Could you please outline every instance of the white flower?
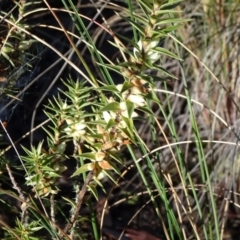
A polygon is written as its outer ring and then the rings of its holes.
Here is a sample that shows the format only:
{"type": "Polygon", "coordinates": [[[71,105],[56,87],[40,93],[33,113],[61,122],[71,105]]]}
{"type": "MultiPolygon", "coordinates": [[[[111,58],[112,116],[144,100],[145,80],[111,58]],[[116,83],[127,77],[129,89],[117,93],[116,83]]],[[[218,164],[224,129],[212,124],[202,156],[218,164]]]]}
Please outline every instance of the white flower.
{"type": "Polygon", "coordinates": [[[142,56],[142,40],[140,39],[137,44],[139,48],[140,49],[138,49],[134,47],[133,52],[135,57],[138,58],[142,56]]]}
{"type": "Polygon", "coordinates": [[[135,112],[132,112],[131,116],[128,115],[126,102],[121,102],[120,105],[120,109],[122,110],[121,115],[127,118],[133,118],[138,116],[139,115],[135,112]]]}
{"type": "Polygon", "coordinates": [[[143,96],[139,95],[132,94],[128,96],[128,100],[132,102],[137,106],[135,107],[142,107],[146,105],[146,102],[143,96]]]}
{"type": "Polygon", "coordinates": [[[119,106],[120,106],[120,109],[124,111],[128,109],[127,108],[126,102],[121,102],[119,106]]]}
{"type": "Polygon", "coordinates": [[[84,130],[86,127],[86,123],[85,125],[84,120],[81,120],[81,121],[77,123],[73,123],[73,120],[69,119],[66,119],[66,121],[68,125],[69,126],[64,129],[65,131],[68,135],[74,137],[72,138],[80,137],[80,136],[85,134],[87,132],[84,130]]]}
{"type": "Polygon", "coordinates": [[[67,109],[68,106],[66,100],[63,104],[62,108],[63,110],[67,109]]]}
{"type": "Polygon", "coordinates": [[[157,59],[158,61],[160,57],[160,53],[152,50],[147,53],[147,54],[149,61],[150,59],[152,64],[153,63],[157,61],[157,59]]]}
{"type": "Polygon", "coordinates": [[[103,180],[106,176],[106,175],[102,170],[97,176],[98,181],[99,180],[103,180]]]}
{"type": "Polygon", "coordinates": [[[159,45],[159,40],[147,41],[142,42],[141,38],[138,42],[139,50],[136,48],[133,49],[134,55],[136,58],[140,58],[142,57],[142,53],[143,51],[146,55],[147,59],[151,61],[153,63],[157,61],[159,59],[160,55],[158,52],[151,50],[159,45]]]}
{"type": "Polygon", "coordinates": [[[119,92],[121,92],[123,87],[123,84],[120,84],[116,85],[116,87],[117,88],[119,92]]]}
{"type": "Polygon", "coordinates": [[[155,40],[151,41],[144,41],[142,44],[143,48],[145,53],[147,53],[152,49],[158,46],[159,42],[159,40],[155,40]]]}
{"type": "Polygon", "coordinates": [[[103,117],[106,122],[108,123],[111,119],[115,120],[116,116],[117,115],[113,112],[104,111],[103,113],[103,117]]]}

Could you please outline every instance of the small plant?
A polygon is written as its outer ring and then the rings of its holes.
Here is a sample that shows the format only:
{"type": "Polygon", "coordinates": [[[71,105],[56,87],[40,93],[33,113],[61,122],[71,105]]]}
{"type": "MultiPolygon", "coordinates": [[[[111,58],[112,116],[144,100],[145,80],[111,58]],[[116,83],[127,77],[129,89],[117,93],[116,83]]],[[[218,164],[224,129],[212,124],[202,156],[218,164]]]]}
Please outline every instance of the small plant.
{"type": "MultiPolygon", "coordinates": [[[[148,204],[152,205],[163,234],[166,239],[223,239],[223,231],[226,221],[221,218],[222,212],[218,210],[219,200],[216,196],[216,179],[214,175],[217,171],[208,160],[207,148],[201,134],[195,104],[206,107],[191,97],[191,84],[186,80],[183,60],[186,54],[185,50],[194,55],[187,47],[183,45],[180,38],[182,29],[189,23],[189,19],[182,18],[180,8],[184,3],[178,0],[151,0],[125,1],[125,7],[115,9],[115,17],[131,27],[133,37],[128,37],[112,30],[105,18],[101,25],[97,17],[92,19],[80,14],[73,2],[62,0],[64,9],[50,7],[47,1],[43,1],[44,7],[40,7],[37,2],[23,1],[15,2],[18,14],[1,13],[1,25],[7,34],[1,39],[0,66],[0,81],[13,89],[19,77],[27,68],[23,67],[30,57],[29,46],[37,40],[51,49],[80,75],[77,79],[70,74],[68,79],[62,79],[63,86],[55,97],[50,98],[44,110],[48,124],[43,126],[47,137],[31,147],[22,146],[24,153],[20,158],[21,166],[6,159],[1,162],[1,178],[9,182],[14,191],[8,191],[1,187],[0,191],[3,196],[2,205],[8,209],[11,204],[17,206],[9,210],[15,219],[9,224],[3,224],[4,239],[102,239],[103,219],[99,220],[95,215],[93,204],[99,200],[100,189],[106,193],[104,181],[109,181],[113,188],[108,194],[117,186],[127,171],[133,168],[137,170],[138,179],[141,183],[141,193],[149,196],[148,204]],[[63,32],[72,51],[68,57],[39,37],[29,32],[29,25],[24,21],[26,16],[35,13],[50,12],[59,25],[46,27],[63,32]],[[99,27],[100,31],[105,31],[111,38],[107,46],[114,47],[119,54],[113,61],[102,53],[94,36],[86,25],[87,20],[99,27]],[[188,140],[192,147],[191,154],[196,153],[194,160],[189,161],[188,151],[183,151],[180,130],[186,126],[177,120],[182,111],[188,111],[188,131],[192,132],[188,140]],[[65,29],[59,18],[58,13],[68,14],[74,25],[75,33],[65,29]],[[166,59],[177,64],[179,70],[178,81],[175,73],[165,66],[166,59]],[[184,107],[175,114],[175,103],[184,98],[184,107]],[[177,81],[181,82],[182,90],[176,94],[172,87],[177,81]],[[74,51],[84,71],[71,60],[74,51]],[[90,55],[93,60],[94,70],[86,60],[90,55]],[[121,77],[121,82],[115,81],[113,71],[121,77]],[[67,181],[67,193],[60,183],[67,181]],[[79,42],[84,43],[84,51],[80,52],[79,42]],[[147,136],[139,130],[144,127],[148,131],[147,136]],[[18,173],[24,180],[15,180],[18,173]],[[87,218],[82,215],[84,211],[91,215],[87,218]],[[171,95],[177,97],[174,104],[171,95]],[[37,7],[33,11],[31,3],[37,7]]],[[[126,199],[133,205],[139,200],[139,195],[123,190],[126,199]]],[[[100,5],[92,3],[100,15],[100,7],[107,3],[100,5]]],[[[206,108],[212,116],[218,114],[206,108]]]]}

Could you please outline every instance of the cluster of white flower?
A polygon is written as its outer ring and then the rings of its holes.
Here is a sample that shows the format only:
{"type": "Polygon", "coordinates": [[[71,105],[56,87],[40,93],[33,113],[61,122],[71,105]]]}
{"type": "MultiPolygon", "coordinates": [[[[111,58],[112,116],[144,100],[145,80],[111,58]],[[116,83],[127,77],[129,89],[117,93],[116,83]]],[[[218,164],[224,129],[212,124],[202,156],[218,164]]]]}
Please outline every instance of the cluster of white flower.
{"type": "Polygon", "coordinates": [[[83,119],[78,122],[76,122],[72,119],[66,119],[67,127],[64,129],[66,134],[69,136],[73,137],[75,139],[80,137],[86,133],[85,127],[86,129],[86,124],[84,120],[83,119]]]}

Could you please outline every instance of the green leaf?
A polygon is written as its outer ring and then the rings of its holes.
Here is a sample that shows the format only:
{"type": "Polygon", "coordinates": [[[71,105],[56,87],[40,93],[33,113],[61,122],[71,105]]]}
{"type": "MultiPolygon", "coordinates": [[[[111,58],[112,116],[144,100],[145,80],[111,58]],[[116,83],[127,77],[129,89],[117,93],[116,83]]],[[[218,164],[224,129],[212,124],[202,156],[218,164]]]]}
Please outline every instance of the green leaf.
{"type": "Polygon", "coordinates": [[[40,156],[42,155],[42,149],[43,141],[41,141],[38,145],[36,150],[39,157],[40,156]]]}
{"type": "Polygon", "coordinates": [[[130,117],[130,119],[123,116],[122,117],[123,120],[126,124],[129,132],[133,132],[133,121],[130,117]]]}
{"type": "Polygon", "coordinates": [[[128,129],[130,128],[122,128],[121,130],[125,133],[133,144],[136,144],[133,134],[133,130],[132,132],[128,129]]]}
{"type": "Polygon", "coordinates": [[[10,62],[13,67],[15,67],[15,66],[11,59],[5,52],[1,52],[1,53],[5,59],[6,58],[9,62],[9,64],[10,62]]]}
{"type": "Polygon", "coordinates": [[[141,78],[146,81],[151,85],[153,85],[153,82],[158,82],[162,81],[161,82],[169,80],[169,79],[162,77],[161,77],[154,75],[141,75],[141,78]]]}
{"type": "Polygon", "coordinates": [[[71,176],[71,178],[86,172],[91,171],[94,169],[94,163],[88,163],[86,164],[85,164],[76,170],[71,176]]]}
{"type": "Polygon", "coordinates": [[[98,88],[99,90],[103,90],[107,91],[114,92],[118,93],[119,92],[115,85],[105,85],[107,86],[103,86],[98,88]]]}
{"type": "Polygon", "coordinates": [[[168,56],[172,58],[174,58],[178,60],[182,61],[182,59],[173,53],[164,48],[160,47],[156,47],[150,50],[156,52],[157,52],[164,55],[168,56]]]}
{"type": "Polygon", "coordinates": [[[162,67],[155,64],[153,64],[152,69],[154,69],[158,70],[164,74],[171,77],[171,78],[176,79],[177,79],[177,77],[173,75],[168,71],[162,67]]]}
{"type": "Polygon", "coordinates": [[[110,119],[108,123],[107,122],[106,130],[108,130],[115,126],[116,124],[114,119],[110,119]]]}
{"type": "Polygon", "coordinates": [[[134,106],[135,106],[133,102],[127,100],[126,103],[128,116],[130,119],[134,111],[134,106]]]}
{"type": "MultiPolygon", "coordinates": [[[[154,91],[153,91],[149,92],[149,93],[145,95],[145,98],[153,101],[157,103],[158,104],[160,104],[160,101],[158,97],[154,91]]],[[[139,109],[141,109],[140,107],[139,109]]]]}
{"type": "MultiPolygon", "coordinates": [[[[117,183],[112,176],[111,176],[109,171],[105,170],[103,170],[104,174],[106,174],[107,177],[111,180],[112,180],[112,181],[117,187],[117,183]]],[[[113,168],[114,170],[117,168],[113,168]]],[[[117,173],[120,175],[118,172],[117,173]]]]}
{"type": "Polygon", "coordinates": [[[152,116],[154,116],[154,114],[151,110],[150,108],[146,107],[139,107],[138,110],[151,115],[152,116]]]}
{"type": "Polygon", "coordinates": [[[152,6],[149,1],[143,0],[138,0],[138,1],[141,6],[143,11],[146,12],[144,11],[152,12],[153,7],[152,6]]]}
{"type": "Polygon", "coordinates": [[[138,30],[139,34],[140,32],[143,37],[145,34],[144,27],[143,27],[139,24],[134,21],[134,20],[127,18],[126,18],[123,16],[117,13],[115,14],[120,15],[120,17],[124,19],[126,21],[130,23],[134,28],[138,30]]]}
{"type": "Polygon", "coordinates": [[[117,33],[114,34],[119,38],[123,40],[131,46],[138,48],[138,44],[134,41],[130,39],[129,38],[124,36],[117,33]]]}
{"type": "MultiPolygon", "coordinates": [[[[139,66],[135,63],[129,62],[122,62],[124,63],[119,63],[119,66],[124,67],[128,67],[133,69],[137,71],[139,70],[139,66]]],[[[135,56],[134,57],[135,59],[135,56]]]]}
{"type": "MultiPolygon", "coordinates": [[[[119,171],[119,167],[118,167],[112,162],[111,161],[111,166],[115,172],[119,175],[121,175],[121,172],[119,171]]],[[[102,170],[105,171],[107,170],[102,170]]]]}
{"type": "Polygon", "coordinates": [[[108,41],[109,43],[118,49],[121,50],[126,53],[130,56],[132,55],[132,52],[128,50],[128,49],[117,44],[112,42],[113,41],[108,41]]]}
{"type": "Polygon", "coordinates": [[[56,132],[58,132],[58,129],[57,131],[56,126],[55,122],[53,123],[55,126],[55,128],[50,126],[49,125],[50,130],[51,128],[54,132],[55,130],[55,134],[56,135],[54,136],[53,132],[48,131],[45,127],[42,127],[47,134],[48,134],[49,138],[54,139],[56,138],[54,137],[56,136],[58,136],[58,134],[56,134],[56,132]]]}
{"type": "Polygon", "coordinates": [[[161,10],[156,10],[155,13],[157,15],[162,15],[167,13],[168,14],[173,13],[171,14],[182,13],[182,11],[180,10],[173,10],[165,9],[167,10],[159,9],[161,10]]]}
{"type": "Polygon", "coordinates": [[[76,207],[76,203],[70,199],[66,198],[62,196],[62,200],[63,199],[67,202],[73,207],[71,208],[75,208],[76,207]]]}
{"type": "Polygon", "coordinates": [[[117,102],[112,102],[108,104],[101,109],[100,108],[100,112],[107,111],[116,111],[120,110],[119,103],[117,102]]]}
{"type": "Polygon", "coordinates": [[[108,64],[104,64],[97,62],[96,63],[100,66],[105,67],[116,72],[121,74],[120,69],[121,67],[116,65],[108,64]]]}
{"type": "MultiPolygon", "coordinates": [[[[108,154],[111,158],[112,159],[113,159],[119,163],[122,164],[123,162],[123,161],[122,157],[119,156],[119,152],[109,151],[108,154]]],[[[112,166],[112,163],[111,164],[112,166]]]]}
{"type": "Polygon", "coordinates": [[[86,153],[78,154],[78,158],[79,157],[86,159],[95,160],[95,153],[89,152],[86,153]]]}
{"type": "Polygon", "coordinates": [[[155,26],[158,26],[162,24],[167,24],[182,23],[190,21],[190,19],[186,19],[174,18],[168,18],[161,20],[156,23],[155,26]]]}
{"type": "MultiPolygon", "coordinates": [[[[167,28],[162,28],[164,29],[158,29],[154,30],[154,29],[150,32],[152,32],[152,37],[153,35],[154,39],[159,39],[157,38],[162,39],[167,37],[169,36],[165,33],[165,29],[167,28]]],[[[172,26],[170,27],[175,27],[175,29],[177,29],[180,27],[178,26],[172,26]]]]}
{"type": "Polygon", "coordinates": [[[122,93],[132,88],[132,84],[128,83],[130,82],[125,81],[123,84],[121,92],[122,93]]]}
{"type": "Polygon", "coordinates": [[[154,75],[156,76],[152,75],[150,76],[153,82],[161,82],[168,81],[171,79],[167,78],[161,77],[154,75]]]}
{"type": "Polygon", "coordinates": [[[21,41],[18,47],[18,50],[23,51],[27,50],[32,44],[33,43],[38,42],[35,40],[30,40],[32,39],[29,40],[21,41]]]}
{"type": "Polygon", "coordinates": [[[172,9],[179,5],[179,3],[183,1],[184,0],[174,0],[174,1],[166,3],[161,5],[160,9],[169,10],[167,9],[172,9]]]}
{"type": "MultiPolygon", "coordinates": [[[[141,14],[137,15],[136,14],[136,13],[132,15],[132,19],[134,22],[138,22],[137,21],[143,25],[144,26],[148,26],[149,22],[148,24],[149,13],[145,13],[145,16],[146,14],[147,18],[146,17],[142,17],[141,14]]],[[[126,21],[128,21],[128,18],[126,18],[126,21]]]]}
{"type": "Polygon", "coordinates": [[[48,166],[43,166],[42,169],[43,170],[47,172],[55,171],[54,170],[54,169],[48,166]]]}
{"type": "Polygon", "coordinates": [[[56,178],[60,177],[60,175],[54,172],[48,172],[46,173],[50,176],[48,177],[56,178]]]}
{"type": "MultiPolygon", "coordinates": [[[[95,185],[90,184],[89,183],[88,188],[92,193],[96,199],[97,201],[98,199],[98,193],[95,185]]],[[[96,182],[96,179],[95,180],[96,182]]]]}

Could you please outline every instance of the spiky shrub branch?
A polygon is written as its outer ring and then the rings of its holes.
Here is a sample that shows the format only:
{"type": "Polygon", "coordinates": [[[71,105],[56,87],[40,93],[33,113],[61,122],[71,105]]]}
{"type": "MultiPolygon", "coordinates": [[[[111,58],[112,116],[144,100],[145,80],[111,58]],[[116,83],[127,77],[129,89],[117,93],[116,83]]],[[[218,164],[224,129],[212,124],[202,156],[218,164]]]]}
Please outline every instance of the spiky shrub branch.
{"type": "MultiPolygon", "coordinates": [[[[33,42],[36,41],[25,33],[21,31],[21,28],[25,29],[29,29],[29,25],[25,22],[24,15],[28,13],[26,10],[28,6],[33,3],[26,3],[26,1],[20,1],[19,3],[15,1],[18,12],[18,16],[12,13],[11,14],[0,12],[4,14],[1,17],[1,26],[0,24],[1,31],[6,35],[1,37],[0,48],[0,81],[6,83],[11,87],[15,87],[16,82],[20,75],[23,74],[26,69],[27,64],[30,53],[28,50],[33,42]],[[16,26],[12,25],[15,24],[16,26]],[[22,66],[25,65],[25,67],[22,66]]],[[[30,64],[27,65],[30,67],[30,64]]]]}

